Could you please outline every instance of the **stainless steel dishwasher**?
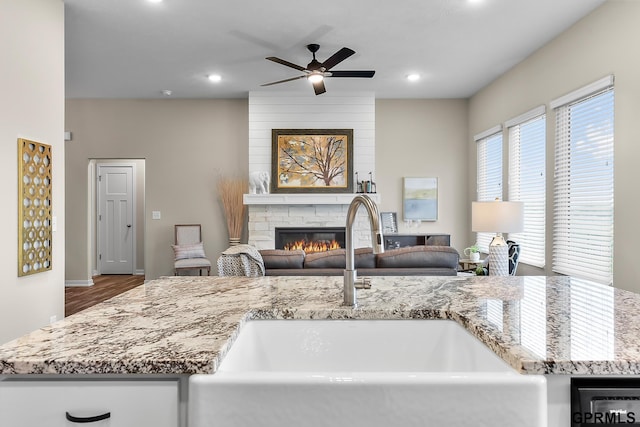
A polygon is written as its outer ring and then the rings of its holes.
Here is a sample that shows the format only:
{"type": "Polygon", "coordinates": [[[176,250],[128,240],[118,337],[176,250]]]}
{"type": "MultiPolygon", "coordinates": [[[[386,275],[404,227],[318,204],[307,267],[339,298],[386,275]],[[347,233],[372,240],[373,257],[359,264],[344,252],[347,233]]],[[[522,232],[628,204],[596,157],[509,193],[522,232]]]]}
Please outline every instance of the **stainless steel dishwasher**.
{"type": "Polygon", "coordinates": [[[581,427],[595,425],[614,427],[640,424],[640,378],[606,377],[608,378],[571,378],[571,427],[581,427]]]}

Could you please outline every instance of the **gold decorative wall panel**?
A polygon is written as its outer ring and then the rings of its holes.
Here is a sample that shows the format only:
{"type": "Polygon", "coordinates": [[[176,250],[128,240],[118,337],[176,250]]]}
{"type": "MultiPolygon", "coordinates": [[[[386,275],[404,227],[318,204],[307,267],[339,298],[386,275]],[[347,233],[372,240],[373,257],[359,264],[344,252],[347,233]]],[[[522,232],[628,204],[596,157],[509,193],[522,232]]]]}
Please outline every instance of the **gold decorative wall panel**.
{"type": "Polygon", "coordinates": [[[18,221],[19,236],[18,241],[18,276],[24,276],[52,269],[52,163],[51,146],[24,139],[18,139],[18,179],[19,183],[18,196],[18,204],[19,208],[18,221]]]}

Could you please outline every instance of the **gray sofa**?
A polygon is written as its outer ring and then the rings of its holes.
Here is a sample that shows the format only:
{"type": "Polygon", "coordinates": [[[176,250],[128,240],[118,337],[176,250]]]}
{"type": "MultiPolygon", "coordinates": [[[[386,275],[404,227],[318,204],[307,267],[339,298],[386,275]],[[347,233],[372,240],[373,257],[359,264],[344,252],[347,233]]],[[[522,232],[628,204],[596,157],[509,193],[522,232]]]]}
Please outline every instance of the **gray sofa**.
{"type": "MultiPolygon", "coordinates": [[[[413,246],[387,250],[381,254],[374,254],[371,248],[361,248],[355,250],[355,267],[359,276],[415,276],[456,276],[458,267],[459,254],[454,248],[447,246],[413,246]]],[[[260,250],[264,262],[266,275],[279,276],[324,276],[329,275],[342,276],[345,268],[346,261],[345,249],[307,254],[301,250],[288,251],[284,250],[260,250]]]]}

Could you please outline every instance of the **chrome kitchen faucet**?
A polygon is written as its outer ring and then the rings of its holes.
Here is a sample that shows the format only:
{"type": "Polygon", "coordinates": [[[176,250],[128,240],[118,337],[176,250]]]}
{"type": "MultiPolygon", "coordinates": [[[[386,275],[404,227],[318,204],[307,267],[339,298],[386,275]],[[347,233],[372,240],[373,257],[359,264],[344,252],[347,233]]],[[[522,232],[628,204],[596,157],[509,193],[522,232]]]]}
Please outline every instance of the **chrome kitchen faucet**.
{"type": "Polygon", "coordinates": [[[366,208],[371,229],[373,252],[376,254],[384,252],[383,237],[380,225],[380,217],[378,208],[375,202],[367,195],[356,195],[349,205],[346,222],[346,234],[345,238],[346,248],[346,268],[344,272],[344,305],[355,307],[357,306],[356,288],[369,288],[371,284],[363,279],[357,280],[357,272],[355,268],[355,251],[353,243],[353,225],[359,207],[362,205],[366,208]]]}

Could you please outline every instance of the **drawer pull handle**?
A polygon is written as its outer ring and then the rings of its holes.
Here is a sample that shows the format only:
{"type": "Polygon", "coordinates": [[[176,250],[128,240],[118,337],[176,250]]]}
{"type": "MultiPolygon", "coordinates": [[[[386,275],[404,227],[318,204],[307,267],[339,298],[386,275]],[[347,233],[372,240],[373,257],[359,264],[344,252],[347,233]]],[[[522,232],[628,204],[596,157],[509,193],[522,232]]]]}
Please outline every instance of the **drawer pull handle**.
{"type": "Polygon", "coordinates": [[[72,415],[68,412],[66,412],[66,419],[72,422],[77,423],[88,423],[95,422],[103,420],[110,418],[111,414],[110,412],[105,413],[100,415],[89,417],[76,417],[72,415]]]}

